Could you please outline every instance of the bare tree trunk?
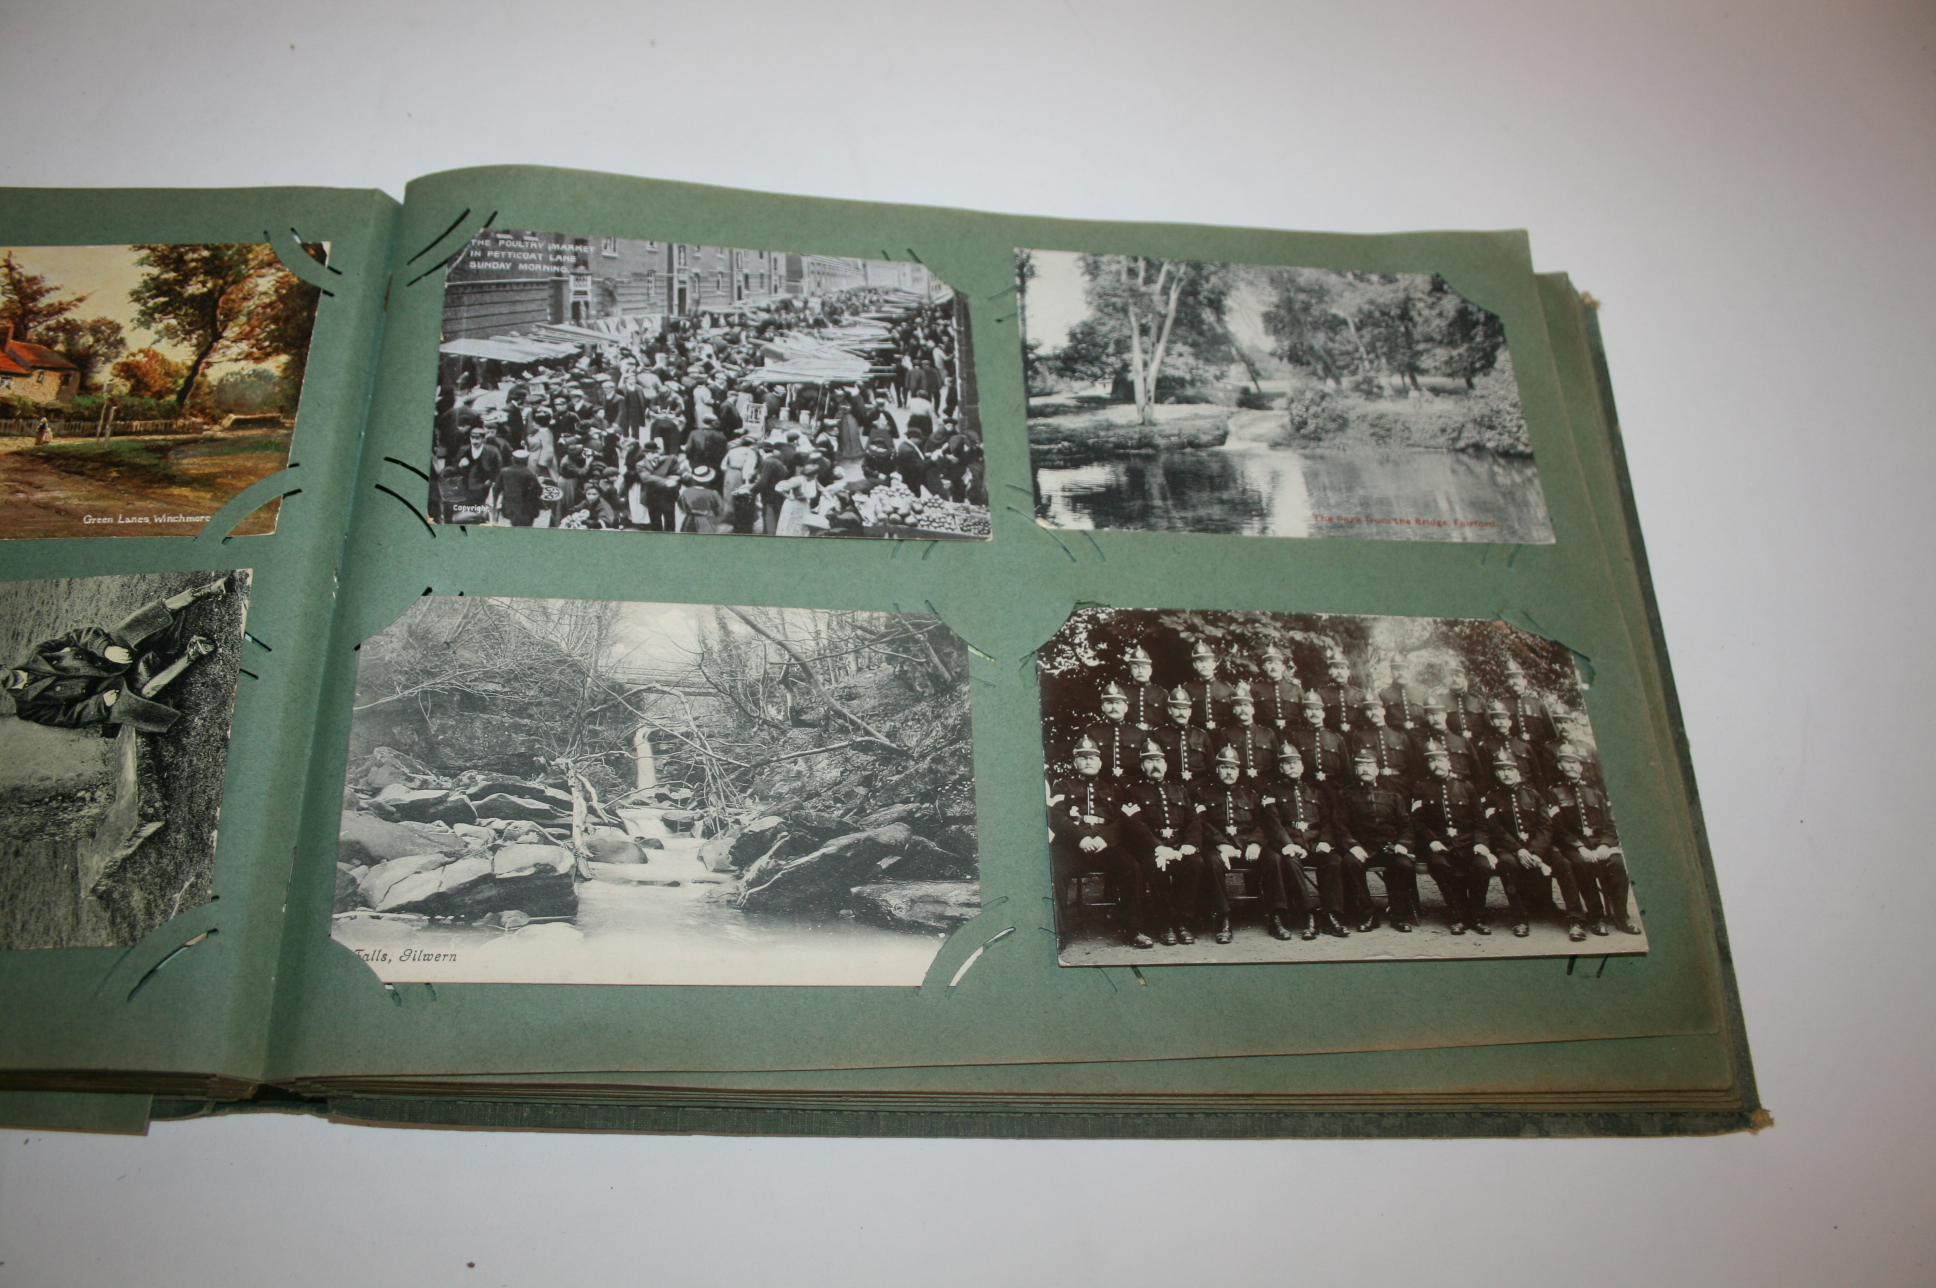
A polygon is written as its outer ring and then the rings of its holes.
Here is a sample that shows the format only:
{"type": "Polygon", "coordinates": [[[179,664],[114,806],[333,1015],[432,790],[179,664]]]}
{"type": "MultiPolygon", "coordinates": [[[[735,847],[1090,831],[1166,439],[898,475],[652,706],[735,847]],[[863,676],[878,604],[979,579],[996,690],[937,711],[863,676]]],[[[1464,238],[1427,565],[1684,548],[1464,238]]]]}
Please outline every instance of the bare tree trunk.
{"type": "Polygon", "coordinates": [[[735,607],[730,610],[757,633],[778,645],[800,669],[819,699],[875,741],[897,752],[905,750],[891,739],[835,700],[821,683],[817,675],[801,653],[784,636],[773,633],[739,608],[735,607]]]}

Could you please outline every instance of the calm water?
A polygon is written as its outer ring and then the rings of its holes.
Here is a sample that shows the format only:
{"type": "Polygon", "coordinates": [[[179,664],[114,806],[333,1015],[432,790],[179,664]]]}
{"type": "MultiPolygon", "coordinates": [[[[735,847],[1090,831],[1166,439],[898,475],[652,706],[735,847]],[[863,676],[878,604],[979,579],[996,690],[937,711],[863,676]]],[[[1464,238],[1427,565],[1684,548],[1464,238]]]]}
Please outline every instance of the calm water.
{"type": "Polygon", "coordinates": [[[1233,418],[1231,442],[1221,449],[1168,451],[1065,467],[1037,467],[1035,476],[1040,515],[1056,526],[1254,535],[1538,543],[1554,540],[1535,465],[1530,459],[1445,451],[1275,448],[1264,441],[1283,417],[1269,412],[1233,418]]]}

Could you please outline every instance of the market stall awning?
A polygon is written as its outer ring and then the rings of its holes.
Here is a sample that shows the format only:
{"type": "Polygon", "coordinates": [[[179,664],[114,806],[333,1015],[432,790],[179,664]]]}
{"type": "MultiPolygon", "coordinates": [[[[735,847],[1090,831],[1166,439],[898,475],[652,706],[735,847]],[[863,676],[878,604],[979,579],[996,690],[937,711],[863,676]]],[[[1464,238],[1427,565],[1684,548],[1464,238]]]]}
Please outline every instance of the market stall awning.
{"type": "Polygon", "coordinates": [[[467,338],[445,341],[439,351],[454,356],[488,359],[517,363],[528,363],[574,356],[579,352],[577,346],[536,340],[523,337],[501,336],[487,339],[467,338]]]}

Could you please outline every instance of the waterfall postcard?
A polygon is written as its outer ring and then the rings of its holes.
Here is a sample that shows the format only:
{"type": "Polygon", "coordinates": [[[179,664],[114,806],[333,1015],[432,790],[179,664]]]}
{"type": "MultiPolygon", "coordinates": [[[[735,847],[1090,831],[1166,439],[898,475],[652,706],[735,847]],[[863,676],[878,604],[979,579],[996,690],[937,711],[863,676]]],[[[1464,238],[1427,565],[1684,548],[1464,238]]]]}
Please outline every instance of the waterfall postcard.
{"type": "Polygon", "coordinates": [[[587,601],[428,596],[362,648],[341,827],[333,934],[387,981],[772,985],[919,985],[947,934],[980,910],[967,647],[934,615],[587,601]]]}

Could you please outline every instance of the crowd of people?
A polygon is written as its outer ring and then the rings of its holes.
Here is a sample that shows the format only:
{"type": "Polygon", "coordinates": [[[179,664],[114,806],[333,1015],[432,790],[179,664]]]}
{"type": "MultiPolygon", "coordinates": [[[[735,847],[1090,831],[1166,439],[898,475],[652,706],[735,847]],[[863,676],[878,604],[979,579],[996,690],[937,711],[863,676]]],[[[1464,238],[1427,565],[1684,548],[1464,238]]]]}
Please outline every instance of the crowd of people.
{"type": "Polygon", "coordinates": [[[1384,688],[1360,688],[1344,655],[1331,653],[1323,682],[1301,685],[1284,650],[1268,644],[1255,660],[1260,679],[1230,683],[1218,674],[1228,660],[1200,641],[1189,652],[1192,677],[1156,683],[1151,655],[1140,643],[1126,654],[1128,674],[1103,686],[1096,712],[1065,752],[1074,772],[1049,778],[1049,820],[1058,894],[1065,916],[1080,915],[1085,878],[1100,874],[1113,892],[1125,943],[1141,949],[1192,943],[1206,920],[1218,944],[1232,942],[1231,872],[1264,908],[1264,928],[1277,939],[1416,929],[1422,922],[1418,877],[1430,876],[1442,897],[1451,934],[1492,934],[1488,898],[1497,877],[1514,935],[1527,937],[1535,920],[1559,919],[1573,942],[1619,930],[1642,934],[1629,909],[1629,880],[1585,713],[1563,711],[1536,694],[1520,666],[1507,662],[1502,693],[1475,692],[1463,667],[1453,667],[1441,692],[1425,693],[1412,684],[1405,660],[1394,660],[1384,688]],[[1380,874],[1386,905],[1375,904],[1367,878],[1380,874]]]}
{"type": "Polygon", "coordinates": [[[961,417],[953,308],[948,304],[914,304],[876,288],[857,288],[822,299],[789,298],[731,314],[667,317],[661,327],[583,341],[571,355],[524,364],[447,356],[440,376],[430,498],[433,521],[446,523],[770,535],[886,535],[880,528],[925,517],[963,536],[985,535],[987,493],[981,441],[961,417]],[[790,336],[865,353],[864,374],[817,380],[777,374],[790,336]]]}

